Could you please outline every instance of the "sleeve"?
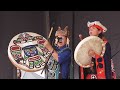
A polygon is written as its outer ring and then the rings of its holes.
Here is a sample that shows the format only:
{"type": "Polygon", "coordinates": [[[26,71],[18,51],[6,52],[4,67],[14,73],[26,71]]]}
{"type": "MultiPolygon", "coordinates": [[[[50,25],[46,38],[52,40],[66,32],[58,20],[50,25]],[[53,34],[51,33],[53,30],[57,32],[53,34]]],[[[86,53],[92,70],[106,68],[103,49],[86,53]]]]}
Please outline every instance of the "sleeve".
{"type": "Polygon", "coordinates": [[[63,53],[58,53],[58,61],[60,64],[68,60],[71,56],[71,50],[69,49],[62,52],[63,53]]]}
{"type": "Polygon", "coordinates": [[[112,78],[111,75],[112,77],[111,66],[111,47],[109,43],[106,43],[106,48],[104,56],[105,63],[105,67],[106,79],[111,79],[112,78]]]}

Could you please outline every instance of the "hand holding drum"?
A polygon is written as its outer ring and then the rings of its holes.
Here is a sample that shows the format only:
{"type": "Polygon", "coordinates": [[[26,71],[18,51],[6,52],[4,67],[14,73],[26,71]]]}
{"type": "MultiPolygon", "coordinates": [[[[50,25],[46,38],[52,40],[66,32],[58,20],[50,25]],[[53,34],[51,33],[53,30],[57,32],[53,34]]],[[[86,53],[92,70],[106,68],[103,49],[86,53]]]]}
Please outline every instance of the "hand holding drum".
{"type": "Polygon", "coordinates": [[[101,58],[104,54],[105,50],[105,45],[103,41],[103,40],[96,36],[89,36],[85,38],[81,41],[79,43],[76,47],[74,53],[74,58],[77,64],[82,67],[86,68],[90,67],[92,57],[94,57],[95,53],[101,56],[101,58]]]}

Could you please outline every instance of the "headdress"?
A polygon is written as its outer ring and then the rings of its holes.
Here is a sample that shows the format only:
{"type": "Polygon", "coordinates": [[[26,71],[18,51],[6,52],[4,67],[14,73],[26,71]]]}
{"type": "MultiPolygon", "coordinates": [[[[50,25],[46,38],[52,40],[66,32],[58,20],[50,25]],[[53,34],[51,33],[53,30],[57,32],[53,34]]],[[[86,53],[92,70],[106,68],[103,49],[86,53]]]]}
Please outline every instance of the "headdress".
{"type": "Polygon", "coordinates": [[[88,21],[87,25],[89,28],[93,26],[97,28],[103,32],[103,33],[107,31],[107,28],[104,26],[98,21],[90,22],[88,21]]]}
{"type": "Polygon", "coordinates": [[[58,27],[58,29],[55,34],[55,38],[56,37],[60,35],[68,37],[67,38],[67,44],[69,47],[69,41],[70,43],[69,37],[70,37],[69,33],[68,26],[65,26],[65,27],[62,31],[61,27],[58,27]]]}
{"type": "Polygon", "coordinates": [[[62,31],[61,27],[58,27],[58,29],[55,34],[56,37],[60,35],[67,36],[68,37],[69,36],[68,27],[67,25],[62,31]]]}

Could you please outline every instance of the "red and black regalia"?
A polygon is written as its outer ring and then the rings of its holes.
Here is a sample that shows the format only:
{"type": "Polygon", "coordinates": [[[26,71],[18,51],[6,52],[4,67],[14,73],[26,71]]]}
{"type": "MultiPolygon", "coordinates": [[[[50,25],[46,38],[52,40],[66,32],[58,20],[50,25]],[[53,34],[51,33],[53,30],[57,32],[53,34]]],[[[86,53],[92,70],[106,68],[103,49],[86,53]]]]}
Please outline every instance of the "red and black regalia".
{"type": "MultiPolygon", "coordinates": [[[[80,66],[80,79],[116,79],[116,76],[114,68],[113,62],[111,58],[111,48],[110,44],[107,39],[103,38],[103,36],[101,35],[97,36],[99,37],[104,41],[105,45],[105,51],[103,57],[102,57],[99,55],[95,54],[95,58],[92,58],[92,63],[91,67],[87,68],[84,68],[80,66]]],[[[94,26],[98,28],[98,29],[103,31],[102,34],[107,31],[106,27],[104,27],[99,21],[96,21],[92,22],[88,22],[88,27],[94,26]]]]}

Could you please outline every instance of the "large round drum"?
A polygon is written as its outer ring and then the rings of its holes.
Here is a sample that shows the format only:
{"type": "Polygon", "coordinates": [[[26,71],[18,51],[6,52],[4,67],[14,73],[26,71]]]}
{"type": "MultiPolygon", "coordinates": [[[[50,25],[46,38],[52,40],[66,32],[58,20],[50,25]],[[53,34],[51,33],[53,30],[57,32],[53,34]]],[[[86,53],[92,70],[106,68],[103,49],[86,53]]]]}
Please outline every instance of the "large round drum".
{"type": "Polygon", "coordinates": [[[25,71],[32,72],[40,70],[44,68],[46,60],[49,58],[50,54],[50,52],[44,47],[44,43],[46,40],[44,37],[36,33],[30,32],[25,32],[21,33],[13,37],[9,44],[8,49],[8,56],[10,60],[16,67],[25,71]]]}
{"type": "Polygon", "coordinates": [[[74,53],[74,58],[77,64],[81,66],[82,67],[86,68],[90,67],[92,57],[88,55],[89,50],[94,50],[96,54],[103,56],[105,51],[105,44],[103,40],[96,36],[90,36],[83,39],[83,40],[79,42],[79,43],[76,47],[74,53]]]}

